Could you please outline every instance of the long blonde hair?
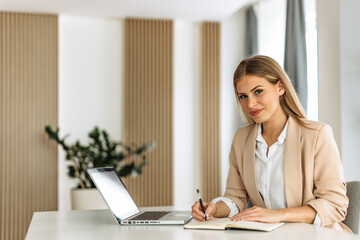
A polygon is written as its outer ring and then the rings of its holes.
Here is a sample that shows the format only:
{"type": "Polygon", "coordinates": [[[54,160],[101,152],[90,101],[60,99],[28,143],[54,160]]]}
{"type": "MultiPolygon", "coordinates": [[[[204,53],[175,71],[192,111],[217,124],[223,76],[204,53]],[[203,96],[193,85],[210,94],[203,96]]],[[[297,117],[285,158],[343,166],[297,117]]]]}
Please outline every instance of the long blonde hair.
{"type": "Polygon", "coordinates": [[[241,106],[237,92],[236,85],[240,78],[246,75],[253,75],[264,78],[270,82],[270,83],[275,84],[279,81],[281,81],[285,89],[285,93],[280,97],[280,106],[287,116],[291,116],[295,118],[299,123],[303,125],[302,119],[306,119],[306,115],[304,110],[300,102],[288,76],[278,63],[273,59],[267,56],[259,55],[242,60],[238,66],[234,73],[233,81],[235,94],[240,115],[242,121],[246,124],[250,124],[255,122],[249,117],[245,114],[241,106]]]}

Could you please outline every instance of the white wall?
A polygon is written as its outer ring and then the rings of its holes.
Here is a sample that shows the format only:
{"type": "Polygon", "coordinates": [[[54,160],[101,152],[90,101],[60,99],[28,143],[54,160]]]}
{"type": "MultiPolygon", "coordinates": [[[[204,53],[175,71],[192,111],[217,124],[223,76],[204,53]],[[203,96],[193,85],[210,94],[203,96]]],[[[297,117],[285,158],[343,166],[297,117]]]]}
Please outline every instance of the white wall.
{"type": "MultiPolygon", "coordinates": [[[[69,144],[77,139],[84,142],[87,142],[87,133],[96,125],[103,129],[107,130],[112,138],[120,140],[122,133],[122,84],[123,72],[122,68],[123,64],[122,54],[123,38],[123,24],[121,20],[107,20],[103,19],[60,16],[59,19],[59,120],[60,134],[63,135],[68,133],[72,134],[68,139],[69,144]]],[[[59,150],[59,210],[70,210],[70,189],[76,185],[76,181],[67,177],[67,169],[64,155],[62,150],[59,150]]]]}
{"type": "Polygon", "coordinates": [[[221,190],[223,195],[226,186],[226,182],[229,166],[228,159],[233,137],[237,129],[242,126],[237,108],[233,85],[233,73],[240,62],[245,56],[245,30],[246,32],[245,20],[246,14],[245,9],[241,9],[229,18],[225,19],[221,22],[221,83],[220,106],[221,138],[220,142],[221,146],[221,190]]]}
{"type": "Polygon", "coordinates": [[[319,93],[319,120],[328,123],[333,129],[335,139],[341,152],[341,111],[340,107],[341,103],[340,80],[340,47],[339,42],[340,38],[339,23],[339,12],[340,0],[317,0],[317,16],[318,38],[318,55],[319,93]]]}
{"type": "Polygon", "coordinates": [[[341,82],[341,123],[342,155],[344,166],[346,181],[360,180],[360,160],[358,151],[359,147],[360,125],[360,96],[359,92],[360,86],[360,32],[358,29],[358,25],[360,22],[360,16],[359,12],[360,6],[360,1],[356,0],[342,0],[340,7],[340,58],[341,66],[340,70],[341,82]]]}
{"type": "Polygon", "coordinates": [[[174,209],[189,209],[192,204],[196,201],[196,188],[200,188],[200,153],[199,149],[200,123],[200,91],[199,87],[200,81],[200,75],[199,71],[200,63],[200,24],[176,20],[174,23],[174,53],[173,98],[173,144],[174,149],[173,153],[174,201],[174,209]]]}
{"type": "Polygon", "coordinates": [[[344,174],[347,181],[360,180],[360,162],[358,158],[359,138],[360,134],[360,97],[357,91],[360,87],[360,83],[359,79],[360,73],[360,35],[357,25],[360,21],[360,17],[358,10],[360,7],[360,2],[356,0],[317,0],[317,16],[319,48],[319,120],[329,123],[333,127],[335,139],[340,149],[344,167],[344,174]]]}

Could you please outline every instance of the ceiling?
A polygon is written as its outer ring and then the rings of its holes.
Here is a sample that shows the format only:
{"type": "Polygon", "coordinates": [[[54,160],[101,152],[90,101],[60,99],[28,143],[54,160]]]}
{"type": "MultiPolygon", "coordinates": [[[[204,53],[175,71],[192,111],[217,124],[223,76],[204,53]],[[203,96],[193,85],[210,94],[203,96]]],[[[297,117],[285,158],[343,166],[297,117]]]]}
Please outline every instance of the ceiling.
{"type": "Polygon", "coordinates": [[[216,21],[221,20],[233,14],[243,6],[255,0],[0,0],[0,11],[9,11],[39,13],[49,13],[63,15],[83,16],[92,17],[121,18],[131,17],[136,18],[174,19],[194,21],[216,21]]]}

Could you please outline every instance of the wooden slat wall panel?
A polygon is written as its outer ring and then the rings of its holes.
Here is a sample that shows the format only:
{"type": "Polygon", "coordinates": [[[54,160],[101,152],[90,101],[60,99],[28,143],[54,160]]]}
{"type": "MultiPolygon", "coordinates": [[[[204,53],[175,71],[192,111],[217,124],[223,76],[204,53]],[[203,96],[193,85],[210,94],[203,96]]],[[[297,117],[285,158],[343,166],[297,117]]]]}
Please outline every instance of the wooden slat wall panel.
{"type": "Polygon", "coordinates": [[[173,141],[172,126],[172,96],[173,38],[173,21],[157,20],[131,19],[126,19],[125,24],[125,51],[124,116],[124,142],[134,142],[139,144],[152,141],[156,141],[156,147],[154,151],[148,154],[149,163],[143,170],[143,174],[135,178],[127,178],[125,181],[132,195],[137,203],[141,206],[163,206],[172,205],[173,201],[172,157],[173,149],[172,145],[173,141]]]}
{"type": "Polygon", "coordinates": [[[53,126],[58,126],[58,17],[54,15],[45,15],[14,13],[0,12],[0,236],[0,240],[17,239],[24,239],[34,211],[42,211],[57,210],[57,171],[57,145],[49,141],[45,134],[44,128],[47,123],[53,126]]]}
{"type": "Polygon", "coordinates": [[[201,152],[202,186],[202,193],[205,201],[210,201],[221,194],[220,189],[220,115],[220,23],[204,22],[202,25],[202,34],[201,38],[202,43],[201,78],[201,152]]]}

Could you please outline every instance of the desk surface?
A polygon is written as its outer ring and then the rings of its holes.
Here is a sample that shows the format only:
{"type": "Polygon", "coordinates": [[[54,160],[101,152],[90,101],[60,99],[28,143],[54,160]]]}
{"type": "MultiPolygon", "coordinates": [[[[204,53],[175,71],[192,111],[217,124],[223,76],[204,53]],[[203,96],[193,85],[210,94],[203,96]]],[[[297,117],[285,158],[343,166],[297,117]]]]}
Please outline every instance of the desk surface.
{"type": "Polygon", "coordinates": [[[84,211],[52,212],[38,212],[34,213],[26,238],[27,240],[58,239],[74,240],[89,239],[116,239],[139,240],[150,239],[163,240],[206,239],[229,240],[233,239],[270,240],[287,239],[298,240],[308,240],[312,239],[327,240],[333,240],[337,239],[346,240],[355,239],[360,240],[359,236],[319,227],[308,224],[296,223],[288,223],[277,229],[271,232],[262,232],[238,230],[184,230],[182,226],[122,226],[117,224],[109,210],[86,210],[84,211]]]}

